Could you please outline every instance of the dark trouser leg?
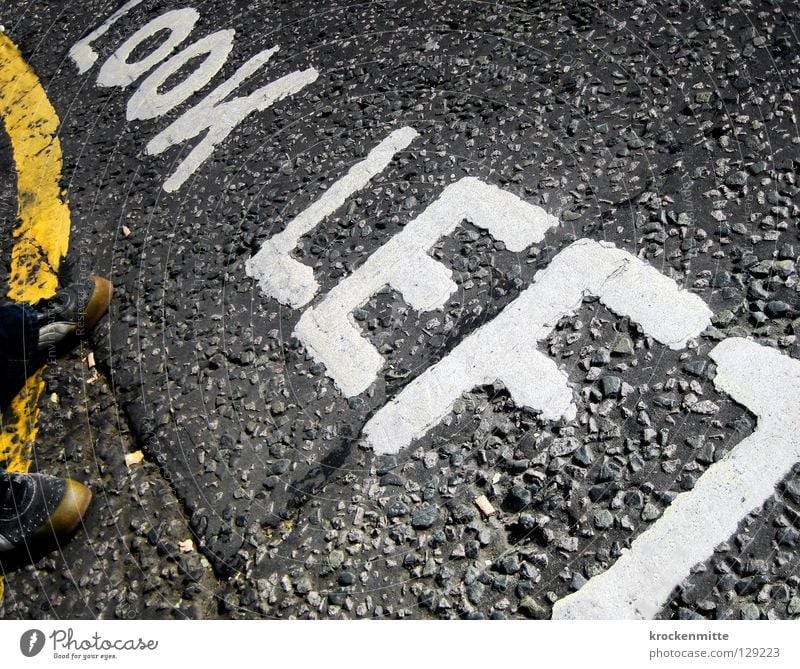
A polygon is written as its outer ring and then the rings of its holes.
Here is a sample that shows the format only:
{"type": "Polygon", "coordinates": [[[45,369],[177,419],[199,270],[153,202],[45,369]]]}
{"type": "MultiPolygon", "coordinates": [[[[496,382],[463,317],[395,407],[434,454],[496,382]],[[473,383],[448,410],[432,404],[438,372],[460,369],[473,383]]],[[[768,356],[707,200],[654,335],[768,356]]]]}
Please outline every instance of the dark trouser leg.
{"type": "MultiPolygon", "coordinates": [[[[38,331],[37,314],[30,306],[22,304],[0,306],[0,411],[5,412],[11,401],[24,386],[26,378],[38,368],[40,361],[37,354],[38,340],[38,331]]],[[[8,496],[9,485],[7,475],[0,469],[0,507],[8,496]]]]}
{"type": "Polygon", "coordinates": [[[22,304],[14,304],[0,307],[0,410],[5,411],[11,401],[22,388],[27,377],[34,373],[42,361],[37,352],[38,342],[38,331],[37,314],[30,306],[22,304]]]}

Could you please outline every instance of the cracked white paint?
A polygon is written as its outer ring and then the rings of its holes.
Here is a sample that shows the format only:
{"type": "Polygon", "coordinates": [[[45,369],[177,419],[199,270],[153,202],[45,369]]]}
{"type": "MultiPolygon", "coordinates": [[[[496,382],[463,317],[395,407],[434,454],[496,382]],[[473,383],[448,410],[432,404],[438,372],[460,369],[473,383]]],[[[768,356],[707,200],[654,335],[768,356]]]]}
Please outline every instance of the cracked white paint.
{"type": "MultiPolygon", "coordinates": [[[[208,84],[223,66],[231,52],[234,30],[220,30],[204,37],[171,58],[172,52],[185,41],[199,20],[200,13],[191,6],[167,11],[146,23],[123,42],[100,67],[97,79],[98,86],[125,88],[162,62],[159,67],[146,78],[128,101],[126,113],[128,120],[152,119],[166,114],[208,84]],[[187,64],[202,56],[202,61],[195,64],[190,74],[168,88],[171,78],[187,64]],[[145,55],[137,57],[138,48],[152,40],[158,43],[156,47],[144,49],[145,55]]],[[[233,75],[162,130],[147,143],[144,151],[149,155],[157,155],[178,144],[202,136],[182,157],[174,172],[164,181],[163,188],[167,193],[179,189],[243,120],[256,111],[263,111],[284,98],[295,94],[318,78],[318,71],[313,67],[289,73],[245,95],[234,97],[234,93],[264,66],[279,48],[274,47],[256,54],[239,67],[233,75]]],[[[122,17],[140,4],[142,0],[130,0],[90,34],[73,45],[69,54],[82,74],[97,61],[98,54],[92,47],[93,42],[101,37],[122,17]]]]}
{"type": "Polygon", "coordinates": [[[298,92],[318,78],[318,71],[313,68],[292,72],[243,96],[231,97],[233,93],[267,63],[279,47],[273,47],[257,54],[241,65],[233,75],[150,140],[146,146],[146,153],[150,155],[159,154],[170,147],[205,133],[201,140],[186,155],[170,177],[163,183],[163,190],[173,192],[182,186],[185,182],[242,121],[253,112],[265,110],[280,100],[298,92]]]}
{"type": "Polygon", "coordinates": [[[128,101],[126,115],[128,120],[145,120],[161,116],[180,104],[211,81],[225,63],[232,49],[235,32],[232,28],[218,31],[198,40],[164,62],[145,78],[128,101]],[[163,88],[171,76],[179,72],[185,65],[198,56],[205,56],[202,61],[196,64],[191,74],[181,78],[179,83],[165,90],[163,88]]]}
{"type": "Polygon", "coordinates": [[[429,256],[428,252],[441,237],[449,234],[465,219],[490,233],[494,239],[503,241],[509,250],[518,252],[541,240],[547,230],[558,224],[557,220],[539,207],[525,202],[517,196],[468,176],[448,186],[437,199],[399,233],[369,257],[363,265],[329,292],[320,304],[307,310],[300,319],[294,333],[304,344],[316,361],[326,364],[327,373],[346,396],[359,395],[373,383],[385,361],[372,344],[364,338],[351,313],[386,285],[400,292],[410,306],[421,312],[442,308],[457,287],[451,278],[451,271],[429,256]]]}
{"type": "Polygon", "coordinates": [[[91,44],[102,36],[124,15],[144,1],[145,0],[130,0],[116,11],[97,28],[84,38],[73,45],[70,50],[69,54],[76,66],[80,74],[87,72],[97,60],[98,56],[97,52],[91,48],[91,44]]]}
{"type": "Polygon", "coordinates": [[[98,74],[97,85],[104,87],[126,87],[168,56],[174,49],[186,39],[193,29],[199,18],[199,13],[194,8],[183,8],[166,12],[144,25],[126,40],[103,64],[98,74]],[[164,31],[168,31],[168,35],[158,47],[139,60],[130,61],[131,56],[138,46],[164,31]]]}
{"type": "Polygon", "coordinates": [[[689,576],[692,568],[708,558],[718,544],[729,539],[736,531],[739,523],[747,514],[760,507],[775,491],[776,486],[800,459],[800,363],[774,350],[741,338],[730,338],[718,344],[709,354],[718,366],[714,385],[754,413],[758,420],[756,431],[742,441],[702,475],[693,489],[678,496],[655,524],[637,538],[609,570],[593,578],[578,591],[558,601],[553,608],[553,619],[651,619],[664,607],[676,586],[689,576]]]}
{"type": "Polygon", "coordinates": [[[283,231],[266,240],[257,253],[246,262],[245,269],[247,275],[258,281],[260,288],[266,295],[294,308],[299,308],[311,301],[318,291],[318,284],[314,277],[312,269],[290,256],[301,237],[309,232],[325,218],[340,208],[350,196],[367,185],[371,179],[384,170],[398,152],[406,148],[419,135],[412,127],[403,127],[392,132],[382,141],[361,161],[355,164],[320,197],[289,223],[283,231]]]}
{"type": "Polygon", "coordinates": [[[587,295],[597,296],[614,313],[628,316],[639,324],[648,335],[673,349],[683,348],[688,340],[700,334],[710,323],[711,311],[700,298],[678,287],[676,283],[632,255],[609,244],[580,239],[559,253],[547,268],[536,274],[533,284],[489,323],[467,337],[446,357],[406,386],[401,393],[378,411],[364,428],[365,443],[379,453],[395,453],[422,436],[446,416],[461,395],[479,385],[501,380],[517,404],[540,412],[545,420],[572,419],[576,412],[566,375],[548,358],[537,350],[537,343],[548,335],[563,316],[574,313],[587,295]]]}

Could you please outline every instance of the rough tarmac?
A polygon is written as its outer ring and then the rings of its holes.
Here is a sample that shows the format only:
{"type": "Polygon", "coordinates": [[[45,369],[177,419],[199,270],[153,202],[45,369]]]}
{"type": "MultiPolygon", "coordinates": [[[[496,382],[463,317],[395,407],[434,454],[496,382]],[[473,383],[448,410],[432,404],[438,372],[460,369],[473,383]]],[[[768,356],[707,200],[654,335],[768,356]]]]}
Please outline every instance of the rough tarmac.
{"type": "MultiPolygon", "coordinates": [[[[7,3],[1,23],[43,82],[60,118],[72,231],[64,278],[86,266],[110,278],[117,287],[111,315],[83,346],[47,372],[35,469],[67,473],[91,486],[96,501],[74,540],[30,565],[5,565],[4,618],[550,618],[554,604],[603,572],[713,465],[757,429],[754,414],[715,388],[712,347],[728,337],[744,337],[800,360],[800,282],[797,275],[800,65],[795,27],[800,16],[793,2],[584,2],[503,3],[453,2],[141,2],[94,42],[98,63],[81,75],[68,55],[71,46],[114,13],[116,2],[96,1],[60,4],[7,3]],[[433,430],[397,454],[376,456],[362,438],[363,426],[410,383],[510,305],[558,253],[580,238],[614,243],[704,301],[713,313],[710,326],[681,350],[673,350],[590,295],[537,346],[567,375],[578,410],[574,421],[544,421],[537,412],[517,405],[501,382],[471,388],[433,430]],[[353,313],[353,320],[387,362],[365,393],[346,398],[294,330],[303,312],[267,297],[245,271],[245,262],[395,128],[414,127],[420,135],[364,188],[302,238],[292,256],[311,268],[320,287],[314,306],[462,176],[474,176],[543,209],[560,223],[524,252],[513,252],[484,229],[466,222],[437,243],[429,255],[450,270],[456,289],[442,310],[418,312],[387,285],[353,313]],[[161,117],[128,120],[126,106],[141,79],[126,87],[99,87],[98,71],[125,39],[166,10],[194,6],[200,16],[187,43],[220,29],[235,28],[234,48],[212,82],[161,117]],[[317,80],[242,120],[177,190],[163,189],[198,138],[152,155],[146,145],[252,56],[279,44],[280,50],[239,95],[293,72],[315,67],[317,80]]],[[[679,583],[658,618],[783,619],[800,617],[800,466],[794,467],[766,502],[679,583]]],[[[0,132],[0,213],[10,234],[17,195],[9,146],[0,132]]],[[[5,233],[0,244],[4,281],[12,239],[5,233]]]]}

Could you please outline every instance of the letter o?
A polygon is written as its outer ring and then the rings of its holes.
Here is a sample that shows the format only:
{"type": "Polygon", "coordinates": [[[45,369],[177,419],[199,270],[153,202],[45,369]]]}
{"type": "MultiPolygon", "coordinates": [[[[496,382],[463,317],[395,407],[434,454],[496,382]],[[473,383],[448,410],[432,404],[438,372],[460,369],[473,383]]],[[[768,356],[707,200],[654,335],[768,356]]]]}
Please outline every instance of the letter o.
{"type": "Polygon", "coordinates": [[[212,79],[225,63],[232,48],[235,30],[229,29],[215,32],[197,41],[165,61],[144,80],[130,98],[127,107],[127,120],[153,119],[164,114],[178,105],[204,86],[212,79]],[[159,89],[171,75],[177,72],[192,59],[205,53],[205,58],[188,77],[164,93],[160,93],[159,89]]]}
{"type": "Polygon", "coordinates": [[[105,61],[98,74],[97,85],[104,87],[126,87],[158,63],[166,58],[191,32],[199,17],[199,13],[192,7],[169,11],[152,20],[133,34],[105,61]],[[129,64],[128,59],[133,51],[147,39],[165,30],[169,30],[169,36],[157,49],[141,60],[129,64]]]}

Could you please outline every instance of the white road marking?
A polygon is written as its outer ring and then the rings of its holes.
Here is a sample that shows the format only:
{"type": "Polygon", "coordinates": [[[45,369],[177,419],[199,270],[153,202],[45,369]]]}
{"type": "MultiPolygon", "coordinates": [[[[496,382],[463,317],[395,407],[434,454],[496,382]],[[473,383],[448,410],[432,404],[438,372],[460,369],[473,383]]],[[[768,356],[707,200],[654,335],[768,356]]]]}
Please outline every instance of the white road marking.
{"type": "MultiPolygon", "coordinates": [[[[552,420],[563,418],[573,420],[576,410],[566,376],[551,359],[531,346],[519,341],[504,341],[495,331],[482,329],[467,339],[452,353],[409,384],[398,396],[383,407],[364,427],[364,441],[378,454],[395,453],[409,445],[438,423],[452,410],[454,403],[464,392],[477,386],[502,381],[517,405],[541,410],[543,419],[552,420]]],[[[505,325],[513,327],[521,325],[504,319],[505,325]]]]}
{"type": "Polygon", "coordinates": [[[72,46],[69,53],[78,70],[79,74],[83,74],[89,70],[98,58],[98,54],[91,48],[91,44],[106,33],[115,22],[132,9],[143,2],[143,0],[130,0],[114,13],[95,30],[72,46]]]}
{"type": "Polygon", "coordinates": [[[318,286],[311,268],[296,260],[289,255],[301,238],[343,205],[348,198],[368,184],[370,180],[386,168],[397,152],[406,148],[419,134],[413,128],[403,127],[392,132],[361,161],[355,164],[320,197],[289,223],[283,231],[266,240],[257,253],[246,262],[245,268],[247,275],[257,280],[261,289],[266,295],[294,308],[299,308],[307,304],[317,294],[318,286]]]}
{"type": "Polygon", "coordinates": [[[194,8],[183,8],[166,12],[144,25],[125,41],[103,64],[98,74],[97,85],[104,87],[126,87],[168,56],[173,50],[187,38],[199,18],[199,14],[194,8]],[[144,42],[165,30],[169,32],[168,37],[154,50],[138,61],[128,62],[132,52],[144,42]]]}
{"type": "Polygon", "coordinates": [[[387,284],[400,292],[407,303],[419,312],[442,308],[456,288],[449,269],[426,254],[440,238],[451,233],[464,219],[486,230],[495,238],[503,241],[509,250],[520,251],[541,240],[547,230],[559,222],[539,207],[525,202],[512,194],[468,176],[448,186],[438,198],[400,232],[370,256],[364,264],[330,291],[319,305],[308,309],[299,321],[294,334],[304,343],[314,359],[325,364],[327,373],[346,396],[358,395],[369,387],[384,364],[384,359],[362,335],[351,313],[387,284]]]}
{"type": "MultiPolygon", "coordinates": [[[[246,95],[227,100],[240,86],[263,66],[279,48],[275,47],[256,54],[241,66],[234,75],[151,139],[144,149],[148,155],[159,154],[172,146],[204,134],[162,186],[168,193],[178,189],[247,116],[256,111],[263,111],[278,101],[297,92],[318,78],[318,71],[313,68],[292,72],[246,95]]],[[[169,60],[148,76],[129,100],[126,113],[129,120],[154,118],[171,110],[206,85],[221,68],[230,53],[234,30],[221,30],[198,41],[169,60]],[[206,58],[190,75],[168,90],[161,90],[169,78],[193,58],[205,54],[206,58]]],[[[126,87],[167,58],[190,35],[200,15],[193,7],[168,11],[149,22],[128,38],[105,62],[98,73],[97,85],[105,87],[126,87]],[[141,44],[163,32],[169,33],[156,48],[139,60],[130,62],[131,55],[141,44]]],[[[142,2],[135,0],[125,4],[98,28],[71,48],[70,55],[81,73],[86,72],[99,57],[90,45],[106,32],[121,17],[142,2]]]]}
{"type": "Polygon", "coordinates": [[[292,72],[244,96],[226,99],[243,83],[257,72],[279,48],[274,47],[257,54],[244,63],[230,78],[150,140],[145,150],[150,155],[159,154],[172,146],[195,137],[205,131],[205,135],[193,148],[163,185],[164,190],[171,192],[177,190],[212,153],[217,145],[224,141],[237,125],[253,112],[265,110],[276,102],[299,91],[317,79],[319,73],[313,68],[292,72]]]}
{"type": "Polygon", "coordinates": [[[232,49],[235,32],[232,28],[215,32],[197,41],[165,61],[144,80],[129,99],[126,114],[129,121],[138,119],[142,120],[155,118],[166,113],[183,102],[190,96],[211,81],[226,61],[232,49]],[[195,68],[189,76],[185,77],[176,85],[165,91],[162,90],[164,83],[192,59],[204,54],[206,56],[195,68]]]}
{"type": "Polygon", "coordinates": [[[710,323],[711,311],[699,297],[678,288],[677,284],[634,256],[609,244],[584,239],[575,242],[556,256],[548,267],[536,274],[534,283],[492,321],[467,337],[446,357],[406,386],[400,394],[377,412],[364,428],[365,443],[379,453],[395,453],[422,436],[445,417],[461,395],[479,385],[501,380],[517,404],[540,412],[545,420],[572,419],[576,413],[566,375],[548,358],[537,350],[537,342],[548,336],[561,317],[576,312],[586,295],[596,296],[611,310],[638,322],[649,336],[674,349],[683,348],[688,340],[700,334],[710,323]]]}
{"type": "Polygon", "coordinates": [[[774,494],[776,486],[800,459],[800,363],[774,350],[740,338],[730,338],[717,345],[710,354],[718,366],[715,386],[752,411],[758,418],[757,430],[705,471],[692,490],[679,495],[654,525],[637,538],[609,570],[593,578],[578,591],[558,601],[553,610],[553,619],[651,619],[666,605],[672,590],[689,576],[692,568],[709,557],[718,544],[729,539],[736,531],[740,521],[774,494]]]}

